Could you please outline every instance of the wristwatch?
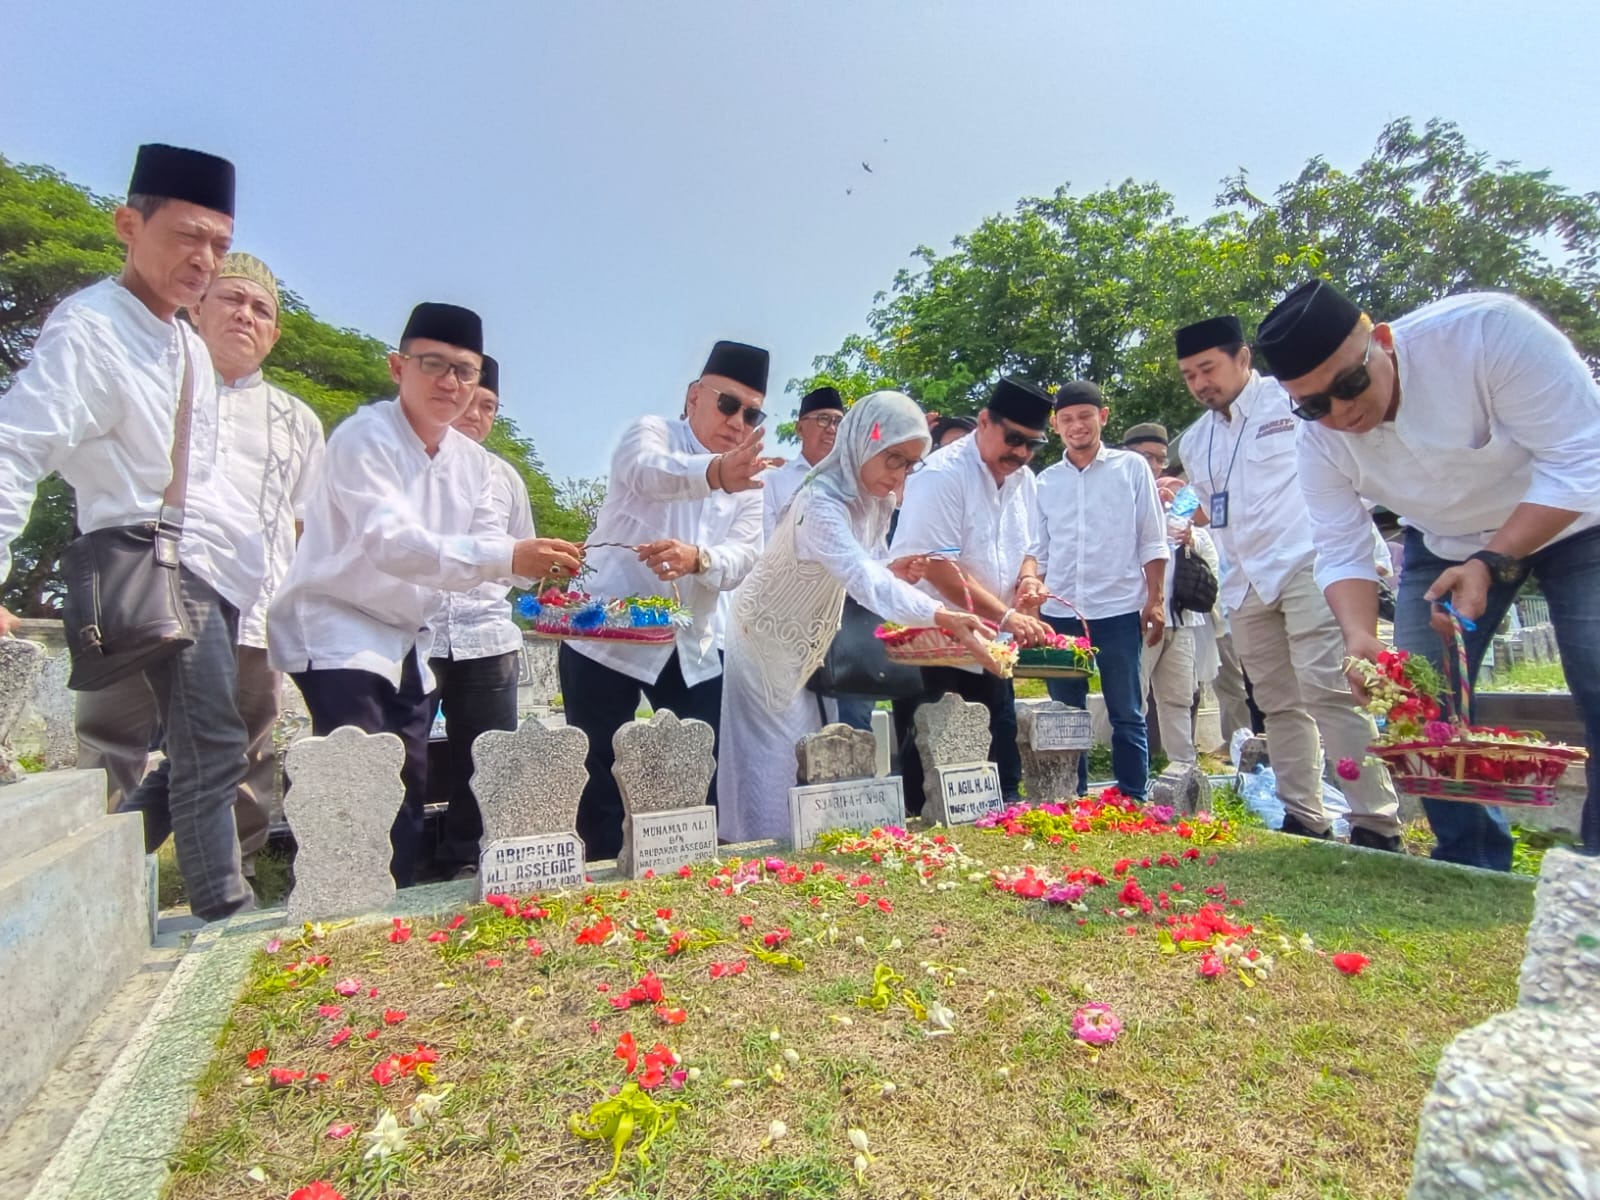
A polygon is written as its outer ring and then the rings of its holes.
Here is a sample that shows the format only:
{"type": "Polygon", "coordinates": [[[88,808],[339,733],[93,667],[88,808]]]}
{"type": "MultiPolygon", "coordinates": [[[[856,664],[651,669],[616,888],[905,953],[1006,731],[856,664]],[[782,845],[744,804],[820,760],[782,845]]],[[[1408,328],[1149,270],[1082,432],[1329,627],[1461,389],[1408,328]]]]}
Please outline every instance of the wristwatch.
{"type": "Polygon", "coordinates": [[[708,549],[703,547],[697,547],[698,554],[695,573],[703,573],[708,572],[711,568],[711,558],[708,549]]]}
{"type": "Polygon", "coordinates": [[[1493,583],[1504,584],[1512,584],[1520,581],[1524,573],[1524,560],[1488,550],[1483,550],[1471,555],[1468,561],[1476,560],[1484,563],[1493,583]]]}

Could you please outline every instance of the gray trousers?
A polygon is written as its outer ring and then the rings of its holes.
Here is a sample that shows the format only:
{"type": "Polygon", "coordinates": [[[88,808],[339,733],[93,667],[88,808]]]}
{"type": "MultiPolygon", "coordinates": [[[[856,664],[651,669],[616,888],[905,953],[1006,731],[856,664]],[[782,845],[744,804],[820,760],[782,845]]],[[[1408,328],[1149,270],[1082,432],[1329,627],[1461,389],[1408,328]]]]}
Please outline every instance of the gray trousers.
{"type": "MultiPolygon", "coordinates": [[[[117,811],[146,777],[151,748],[159,743],[161,726],[153,694],[143,675],[134,675],[99,691],[77,693],[75,713],[79,768],[105,770],[108,778],[108,811],[117,811]]],[[[270,806],[276,793],[276,761],[273,734],[281,703],[282,674],[271,670],[265,648],[241,646],[237,648],[237,707],[248,738],[246,774],[237,791],[234,814],[245,874],[252,875],[254,856],[267,842],[270,824],[270,806]]]]}
{"type": "Polygon", "coordinates": [[[246,767],[246,732],[237,707],[237,610],[185,567],[179,576],[182,598],[195,642],[188,649],[143,673],[164,734],[165,762],[123,799],[118,811],[138,811],[144,816],[146,850],[153,853],[170,835],[175,838],[178,861],[193,914],[213,921],[254,906],[253,893],[243,875],[233,809],[246,767]]]}

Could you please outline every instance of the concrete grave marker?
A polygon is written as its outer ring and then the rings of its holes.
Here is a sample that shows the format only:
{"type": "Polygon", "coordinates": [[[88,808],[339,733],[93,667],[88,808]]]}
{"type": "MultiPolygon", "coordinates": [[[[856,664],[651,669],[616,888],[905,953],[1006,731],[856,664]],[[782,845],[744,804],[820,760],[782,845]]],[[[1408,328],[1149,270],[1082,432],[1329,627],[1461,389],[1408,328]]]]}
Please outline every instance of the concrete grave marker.
{"type": "Polygon", "coordinates": [[[790,789],[791,842],[797,850],[811,846],[822,832],[835,828],[851,828],[865,831],[879,825],[904,826],[903,786],[899,777],[876,778],[877,748],[874,734],[835,723],[798,741],[796,750],[799,763],[798,786],[790,789]]]}
{"type": "Polygon", "coordinates": [[[43,747],[45,766],[51,770],[75,767],[78,753],[75,719],[75,694],[67,688],[67,682],[71,663],[67,653],[63,652],[45,659],[31,699],[32,710],[43,726],[43,747]]]}
{"type": "Polygon", "coordinates": [[[648,721],[634,721],[621,727],[613,738],[615,761],[613,769],[625,810],[622,848],[616,861],[620,873],[638,878],[648,870],[658,875],[687,864],[714,858],[717,851],[716,809],[705,803],[715,766],[713,730],[709,724],[693,719],[682,721],[668,709],[657,710],[648,721]]]}
{"type": "Polygon", "coordinates": [[[1029,800],[1033,802],[1070,802],[1077,796],[1079,760],[1091,744],[1091,713],[1054,701],[1038,703],[1024,703],[1017,706],[1017,741],[1029,800]]]}
{"type": "Polygon", "coordinates": [[[347,725],[324,737],[309,737],[296,742],[287,752],[286,767],[290,782],[283,809],[296,840],[295,885],[288,899],[287,923],[373,912],[386,906],[396,891],[390,867],[393,854],[390,831],[405,796],[400,774],[405,752],[403,742],[392,733],[367,734],[347,725]]]}
{"type": "Polygon", "coordinates": [[[1173,763],[1151,780],[1147,797],[1149,804],[1170,806],[1178,815],[1192,815],[1199,811],[1209,810],[1211,803],[1211,788],[1209,778],[1193,764],[1173,763]]]}
{"type": "Polygon", "coordinates": [[[939,791],[924,812],[927,821],[948,826],[972,823],[985,815],[1003,810],[1004,800],[1000,787],[997,765],[992,762],[945,765],[934,769],[939,791]]]}
{"type": "Polygon", "coordinates": [[[992,739],[990,731],[988,710],[981,704],[969,702],[954,693],[947,693],[936,702],[924,704],[917,708],[914,719],[914,739],[924,770],[924,815],[931,821],[935,819],[933,806],[944,804],[944,793],[936,773],[942,767],[982,763],[988,759],[992,739]]]}
{"type": "Polygon", "coordinates": [[[17,763],[12,747],[12,738],[24,713],[28,708],[35,685],[44,666],[46,654],[45,647],[39,643],[15,637],[0,638],[0,783],[11,783],[25,778],[27,773],[17,763]]]}
{"type": "Polygon", "coordinates": [[[471,782],[484,822],[479,867],[480,894],[544,892],[583,887],[586,867],[583,844],[576,832],[576,814],[587,775],[584,764],[588,746],[587,735],[574,727],[547,728],[532,719],[514,731],[490,730],[478,736],[473,745],[474,773],[471,782]]]}

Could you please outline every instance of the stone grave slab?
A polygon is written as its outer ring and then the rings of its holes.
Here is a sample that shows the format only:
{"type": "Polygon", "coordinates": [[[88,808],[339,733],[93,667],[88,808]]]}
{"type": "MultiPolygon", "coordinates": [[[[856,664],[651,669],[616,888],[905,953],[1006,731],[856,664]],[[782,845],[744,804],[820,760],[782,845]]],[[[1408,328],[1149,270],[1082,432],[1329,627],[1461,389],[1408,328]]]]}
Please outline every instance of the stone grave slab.
{"type": "Polygon", "coordinates": [[[621,727],[613,738],[615,761],[613,769],[625,810],[622,847],[617,860],[618,872],[638,878],[649,870],[656,874],[717,856],[716,810],[705,802],[715,767],[713,730],[708,723],[692,719],[685,721],[663,708],[646,721],[635,720],[621,727]]]}
{"type": "Polygon", "coordinates": [[[1147,799],[1150,804],[1171,806],[1180,815],[1192,815],[1199,811],[1211,809],[1211,788],[1209,779],[1196,765],[1172,763],[1150,782],[1147,799]]]}
{"type": "Polygon", "coordinates": [[[1092,743],[1092,716],[1087,710],[1077,709],[1056,701],[1017,705],[1017,740],[1028,797],[1031,802],[1070,802],[1077,796],[1079,760],[1092,743]]]}
{"type": "Polygon", "coordinates": [[[12,747],[12,737],[27,707],[45,662],[46,650],[42,644],[16,637],[0,638],[0,783],[10,783],[25,778],[27,773],[18,765],[12,747]]]}
{"type": "Polygon", "coordinates": [[[879,778],[837,780],[816,784],[803,784],[790,789],[791,840],[795,850],[805,849],[814,844],[820,834],[830,829],[843,828],[865,831],[881,826],[904,827],[905,817],[903,785],[899,775],[879,778]]]}
{"type": "Polygon", "coordinates": [[[868,778],[875,774],[876,742],[872,732],[857,730],[840,722],[824,726],[821,731],[802,737],[796,745],[798,765],[797,781],[802,784],[818,784],[839,780],[868,778]]]}
{"type": "Polygon", "coordinates": [[[389,833],[405,796],[400,774],[404,758],[404,744],[393,733],[367,734],[347,725],[324,737],[307,737],[290,746],[285,763],[290,782],[284,801],[285,814],[296,840],[295,885],[288,898],[288,924],[380,910],[397,891],[390,869],[393,852],[389,833]]]}
{"type": "Polygon", "coordinates": [[[551,891],[583,887],[586,865],[583,845],[576,833],[576,815],[587,776],[584,763],[588,747],[587,735],[573,727],[549,728],[531,719],[515,731],[489,730],[475,740],[473,748],[474,772],[471,783],[484,823],[479,868],[480,896],[498,892],[551,891]]]}
{"type": "Polygon", "coordinates": [[[936,767],[932,772],[938,791],[924,811],[924,818],[930,822],[948,826],[972,823],[989,813],[1003,810],[1005,801],[1001,792],[997,766],[992,762],[976,762],[936,767]]]}
{"type": "Polygon", "coordinates": [[[929,815],[928,806],[943,803],[943,792],[938,782],[937,771],[939,767],[982,763],[988,759],[991,741],[988,710],[981,704],[970,702],[953,693],[947,693],[937,701],[921,705],[916,711],[914,719],[914,738],[924,769],[925,815],[929,815]]]}

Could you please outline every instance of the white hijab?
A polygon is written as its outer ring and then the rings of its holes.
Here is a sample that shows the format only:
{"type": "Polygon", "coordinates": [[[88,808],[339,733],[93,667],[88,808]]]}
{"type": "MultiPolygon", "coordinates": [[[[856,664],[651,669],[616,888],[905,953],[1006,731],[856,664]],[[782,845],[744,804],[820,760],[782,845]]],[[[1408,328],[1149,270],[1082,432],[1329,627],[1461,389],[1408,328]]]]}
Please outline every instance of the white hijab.
{"type": "Polygon", "coordinates": [[[851,407],[841,424],[833,451],[808,475],[785,512],[764,553],[734,597],[733,648],[747,657],[760,680],[763,703],[775,713],[783,710],[822,661],[838,629],[845,594],[843,585],[817,562],[798,560],[794,529],[817,494],[841,503],[854,518],[850,524],[867,555],[886,534],[896,504],[892,497],[877,498],[860,490],[860,470],[876,454],[906,441],[916,441],[925,455],[932,443],[924,413],[903,393],[883,391],[870,394],[851,407]]]}

